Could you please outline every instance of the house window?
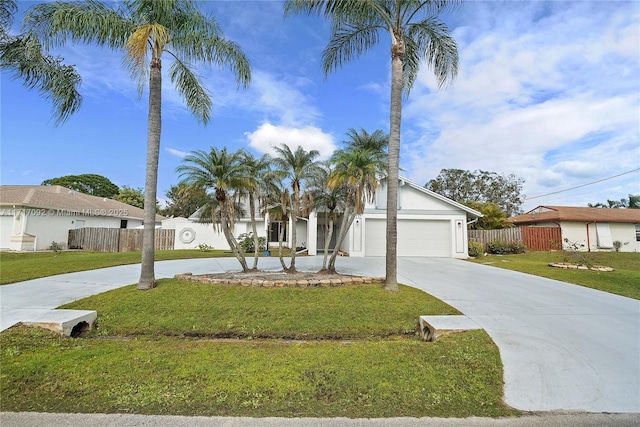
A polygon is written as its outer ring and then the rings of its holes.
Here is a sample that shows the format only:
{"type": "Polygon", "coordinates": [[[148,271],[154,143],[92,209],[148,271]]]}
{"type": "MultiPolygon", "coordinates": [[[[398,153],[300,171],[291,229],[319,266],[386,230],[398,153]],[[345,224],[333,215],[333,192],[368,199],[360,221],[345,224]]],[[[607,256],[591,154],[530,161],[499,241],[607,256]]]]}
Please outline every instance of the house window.
{"type": "Polygon", "coordinates": [[[284,234],[283,241],[285,242],[287,241],[286,224],[280,221],[272,221],[269,226],[269,242],[279,242],[279,235],[280,231],[284,228],[284,234]]]}
{"type": "Polygon", "coordinates": [[[640,224],[635,224],[635,227],[636,241],[639,241],[640,243],[640,224]]]}
{"type": "Polygon", "coordinates": [[[120,224],[120,228],[122,229],[126,229],[128,224],[128,220],[121,220],[120,224]]]}

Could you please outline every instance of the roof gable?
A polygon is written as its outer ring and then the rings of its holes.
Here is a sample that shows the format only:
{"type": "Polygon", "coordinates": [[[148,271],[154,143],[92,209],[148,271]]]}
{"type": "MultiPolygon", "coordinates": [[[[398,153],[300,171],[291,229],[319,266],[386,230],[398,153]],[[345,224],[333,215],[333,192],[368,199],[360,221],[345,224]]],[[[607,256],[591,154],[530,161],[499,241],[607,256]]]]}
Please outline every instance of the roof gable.
{"type": "MultiPolygon", "coordinates": [[[[417,194],[428,197],[434,200],[437,205],[449,208],[449,209],[462,210],[469,216],[475,218],[483,217],[481,213],[462,204],[454,201],[417,184],[409,179],[403,177],[399,177],[399,188],[406,186],[412,189],[417,194]]],[[[403,199],[401,209],[411,209],[411,207],[406,205],[403,199]]],[[[386,182],[386,179],[381,180],[386,182]]],[[[385,186],[385,183],[381,184],[385,186]]]]}
{"type": "Polygon", "coordinates": [[[640,209],[599,208],[581,207],[553,206],[539,206],[534,209],[524,214],[509,218],[508,221],[516,225],[521,225],[533,223],[544,222],[572,221],[583,222],[608,222],[631,223],[640,223],[640,209]]]}

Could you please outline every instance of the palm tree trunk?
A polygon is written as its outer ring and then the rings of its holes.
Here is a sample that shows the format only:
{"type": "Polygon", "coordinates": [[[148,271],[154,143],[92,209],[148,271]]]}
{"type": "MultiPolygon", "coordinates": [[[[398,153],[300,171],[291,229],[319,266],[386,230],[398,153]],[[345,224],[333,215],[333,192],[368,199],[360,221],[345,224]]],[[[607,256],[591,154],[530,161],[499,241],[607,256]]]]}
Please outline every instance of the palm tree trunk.
{"type": "Polygon", "coordinates": [[[294,211],[292,217],[291,244],[291,258],[290,265],[287,271],[292,273],[296,273],[295,260],[296,256],[297,234],[297,216],[299,212],[299,192],[297,188],[294,192],[294,211]]]}
{"type": "Polygon", "coordinates": [[[323,262],[321,271],[325,271],[327,267],[328,251],[329,251],[330,243],[333,233],[333,226],[334,222],[333,211],[327,217],[329,221],[327,226],[326,224],[327,233],[325,234],[324,251],[323,262]]]}
{"type": "Polygon", "coordinates": [[[237,242],[231,231],[229,218],[229,214],[226,202],[222,202],[220,205],[221,213],[221,224],[223,232],[228,243],[234,255],[237,259],[241,265],[243,272],[247,272],[249,269],[242,251],[237,242]]]}
{"type": "Polygon", "coordinates": [[[254,243],[254,260],[252,270],[257,270],[258,263],[259,257],[259,237],[257,233],[257,228],[255,214],[255,197],[253,192],[249,192],[249,196],[250,214],[252,226],[253,235],[254,243]]]}
{"type": "Polygon", "coordinates": [[[390,130],[388,152],[387,201],[386,242],[386,267],[385,290],[398,291],[397,276],[397,212],[399,161],[400,147],[400,129],[401,125],[403,60],[405,51],[402,35],[396,37],[396,43],[392,47],[391,103],[390,114],[390,130]]]}
{"type": "Polygon", "coordinates": [[[283,242],[285,230],[284,223],[285,223],[285,219],[283,217],[280,224],[280,228],[278,236],[278,254],[281,266],[285,272],[287,271],[287,267],[284,261],[283,254],[283,242]]]}
{"type": "Polygon", "coordinates": [[[141,267],[141,273],[137,289],[144,290],[152,289],[156,286],[154,270],[155,246],[155,234],[156,200],[159,152],[161,133],[161,62],[159,58],[152,58],[150,70],[149,93],[148,134],[144,210],[144,222],[141,267]]]}
{"type": "Polygon", "coordinates": [[[340,248],[348,231],[352,224],[355,218],[356,214],[355,209],[351,212],[348,206],[345,209],[342,222],[334,250],[329,261],[329,264],[326,270],[331,273],[336,273],[335,265],[336,259],[340,248]]]}

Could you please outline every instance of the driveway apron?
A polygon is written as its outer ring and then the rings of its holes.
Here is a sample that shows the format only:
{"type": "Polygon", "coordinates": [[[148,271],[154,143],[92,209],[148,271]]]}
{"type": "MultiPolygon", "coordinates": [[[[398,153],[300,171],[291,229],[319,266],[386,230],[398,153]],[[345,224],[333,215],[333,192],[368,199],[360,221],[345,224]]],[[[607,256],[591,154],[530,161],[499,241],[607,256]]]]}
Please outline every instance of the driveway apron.
{"type": "MultiPolygon", "coordinates": [[[[566,410],[571,411],[640,413],[640,301],[548,279],[452,259],[436,258],[400,258],[398,264],[399,282],[421,289],[452,305],[483,327],[499,347],[505,374],[505,402],[515,408],[530,411],[566,410]]],[[[36,313],[49,310],[74,300],[137,282],[139,275],[139,264],[61,275],[8,285],[0,286],[0,331],[5,329],[36,313]]],[[[186,272],[199,274],[238,270],[237,260],[230,258],[164,261],[156,263],[156,278],[163,278],[186,272]]],[[[339,258],[336,264],[340,273],[384,276],[384,258],[339,258]]],[[[318,271],[322,257],[302,257],[297,259],[298,270],[318,271]]],[[[260,260],[260,269],[279,270],[278,260],[273,258],[260,260]]]]}
{"type": "Polygon", "coordinates": [[[640,301],[540,277],[452,259],[403,258],[399,260],[399,281],[423,290],[455,307],[482,326],[499,347],[504,366],[506,403],[518,409],[534,411],[564,410],[598,412],[640,412],[640,301]]]}

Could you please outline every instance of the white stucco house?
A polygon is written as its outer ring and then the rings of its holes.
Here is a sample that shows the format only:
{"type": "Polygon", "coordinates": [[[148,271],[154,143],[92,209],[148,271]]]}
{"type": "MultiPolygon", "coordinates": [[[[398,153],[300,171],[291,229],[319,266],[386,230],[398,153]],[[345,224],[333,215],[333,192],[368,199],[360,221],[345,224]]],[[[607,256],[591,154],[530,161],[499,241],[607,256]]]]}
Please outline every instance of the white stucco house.
{"type": "MultiPolygon", "coordinates": [[[[402,177],[399,182],[398,205],[398,256],[410,256],[464,258],[468,258],[468,247],[467,224],[481,217],[480,213],[435,193],[402,177]]],[[[386,244],[386,186],[384,180],[378,188],[374,202],[366,205],[364,213],[355,219],[342,245],[339,249],[354,257],[385,256],[386,244]]],[[[229,249],[228,245],[222,233],[215,232],[211,224],[200,224],[196,215],[190,218],[171,218],[163,221],[162,228],[171,228],[176,230],[175,249],[192,249],[201,244],[206,244],[217,249],[229,249]]],[[[315,255],[324,249],[324,240],[325,218],[322,212],[313,211],[308,217],[297,219],[297,245],[306,247],[309,255],[315,255]]],[[[258,235],[267,237],[271,248],[277,246],[277,236],[282,224],[263,217],[258,228],[258,235]]],[[[237,219],[233,232],[235,237],[251,231],[251,224],[248,218],[237,219]]],[[[285,243],[291,240],[291,223],[283,225],[287,228],[285,243]]],[[[338,235],[339,225],[338,219],[334,235],[338,235]]]]}
{"type": "MultiPolygon", "coordinates": [[[[54,241],[62,248],[66,248],[69,230],[88,227],[123,228],[137,228],[143,224],[143,210],[114,200],[85,194],[60,186],[3,185],[0,189],[0,249],[5,250],[28,251],[48,249],[54,241]]],[[[157,216],[158,224],[163,217],[157,216]]]]}
{"type": "Polygon", "coordinates": [[[577,244],[584,251],[614,251],[614,242],[619,241],[621,245],[619,250],[623,252],[640,252],[640,209],[623,209],[553,206],[539,206],[524,214],[509,218],[510,222],[517,226],[522,225],[552,227],[561,227],[563,245],[565,249],[572,244],[577,244]]]}

